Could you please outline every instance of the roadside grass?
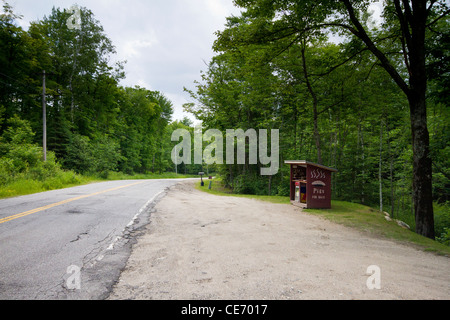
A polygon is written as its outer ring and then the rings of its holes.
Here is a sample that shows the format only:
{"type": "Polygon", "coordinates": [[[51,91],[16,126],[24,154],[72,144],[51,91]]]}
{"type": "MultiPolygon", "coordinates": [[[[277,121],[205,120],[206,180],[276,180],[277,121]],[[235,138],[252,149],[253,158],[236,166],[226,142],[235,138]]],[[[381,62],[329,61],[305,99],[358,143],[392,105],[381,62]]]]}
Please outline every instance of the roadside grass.
{"type": "Polygon", "coordinates": [[[8,198],[27,195],[48,191],[61,189],[98,182],[120,180],[141,180],[164,179],[172,179],[197,178],[199,176],[189,175],[178,175],[174,173],[150,174],[140,174],[128,175],[118,172],[110,172],[106,175],[80,175],[70,171],[62,171],[62,170],[53,176],[39,180],[31,179],[24,177],[18,178],[11,182],[6,184],[0,184],[0,199],[8,198]]]}
{"type": "MultiPolygon", "coordinates": [[[[450,247],[438,242],[417,234],[410,230],[402,228],[394,221],[387,221],[384,214],[375,209],[359,204],[341,201],[332,201],[332,209],[328,210],[308,209],[303,212],[317,216],[342,225],[355,229],[372,236],[396,241],[400,243],[412,245],[421,250],[428,252],[432,252],[438,255],[450,256],[450,247]]],[[[237,197],[261,200],[279,204],[285,204],[290,205],[290,197],[271,196],[237,195],[232,193],[230,189],[224,188],[220,181],[215,180],[212,185],[212,189],[209,191],[209,181],[205,181],[205,186],[201,187],[199,182],[195,184],[196,189],[211,194],[219,196],[237,197]]]]}
{"type": "Polygon", "coordinates": [[[191,175],[177,174],[173,172],[168,172],[159,174],[159,173],[138,174],[128,175],[124,173],[120,172],[109,172],[105,180],[142,180],[165,179],[180,179],[195,178],[199,178],[199,176],[197,175],[191,175]]]}
{"type": "Polygon", "coordinates": [[[82,176],[70,171],[61,171],[54,176],[39,180],[30,179],[25,177],[19,178],[9,183],[0,185],[0,199],[26,195],[48,191],[72,187],[80,185],[92,183],[98,181],[98,179],[90,176],[82,176]]]}
{"type": "Polygon", "coordinates": [[[337,223],[356,229],[374,236],[394,240],[403,243],[412,244],[425,251],[432,252],[441,255],[450,256],[450,247],[431,239],[422,236],[410,230],[401,227],[394,221],[387,221],[384,214],[375,209],[359,204],[340,201],[332,201],[332,210],[327,210],[309,209],[304,211],[310,214],[322,217],[331,221],[337,223]]]}
{"type": "Polygon", "coordinates": [[[201,187],[201,181],[195,184],[196,189],[213,195],[222,196],[236,197],[260,200],[278,204],[290,204],[289,197],[275,196],[250,195],[240,194],[233,194],[231,190],[224,187],[219,180],[216,179],[212,180],[212,187],[213,188],[209,189],[210,180],[204,179],[204,183],[205,183],[204,187],[201,187]]]}

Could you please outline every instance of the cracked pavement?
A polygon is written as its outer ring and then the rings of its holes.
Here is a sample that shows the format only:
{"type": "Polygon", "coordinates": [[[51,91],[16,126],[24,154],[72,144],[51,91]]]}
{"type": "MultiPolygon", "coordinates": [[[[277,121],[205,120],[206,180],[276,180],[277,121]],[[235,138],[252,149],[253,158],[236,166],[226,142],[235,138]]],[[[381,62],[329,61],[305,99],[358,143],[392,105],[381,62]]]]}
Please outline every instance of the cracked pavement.
{"type": "Polygon", "coordinates": [[[150,221],[150,213],[155,203],[163,197],[166,189],[176,184],[181,180],[144,180],[140,181],[110,181],[9,199],[0,200],[0,300],[100,300],[106,298],[123,270],[131,251],[131,246],[143,228],[150,221]],[[72,265],[80,270],[79,275],[68,271],[72,265]],[[75,280],[79,281],[79,289],[71,287],[75,280]],[[35,211],[44,208],[54,204],[51,208],[35,211]]]}

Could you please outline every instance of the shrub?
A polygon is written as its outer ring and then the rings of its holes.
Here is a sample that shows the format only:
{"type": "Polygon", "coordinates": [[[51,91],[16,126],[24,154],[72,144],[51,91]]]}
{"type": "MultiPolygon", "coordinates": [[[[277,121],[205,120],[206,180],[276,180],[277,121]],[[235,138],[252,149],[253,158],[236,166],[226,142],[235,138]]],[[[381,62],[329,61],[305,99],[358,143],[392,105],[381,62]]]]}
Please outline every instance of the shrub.
{"type": "Polygon", "coordinates": [[[122,159],[119,148],[119,144],[112,140],[107,137],[102,137],[93,144],[92,151],[92,157],[94,160],[92,168],[93,172],[99,173],[102,178],[108,178],[108,171],[116,171],[118,167],[119,161],[122,159]]]}
{"type": "Polygon", "coordinates": [[[7,123],[8,127],[0,138],[0,184],[4,185],[19,178],[28,177],[31,179],[43,179],[49,175],[53,175],[58,169],[55,156],[50,152],[47,163],[43,161],[43,149],[37,145],[33,144],[32,141],[34,134],[31,129],[30,123],[15,116],[9,119],[7,123]]]}
{"type": "Polygon", "coordinates": [[[116,171],[118,167],[119,162],[122,158],[120,152],[119,144],[105,136],[93,141],[92,141],[87,137],[76,134],[73,135],[67,148],[67,156],[64,162],[65,167],[81,174],[98,174],[103,178],[107,178],[109,171],[116,171]]]}
{"type": "Polygon", "coordinates": [[[93,159],[91,147],[89,138],[78,134],[74,134],[71,138],[66,150],[67,154],[66,158],[64,161],[64,167],[72,170],[78,173],[86,173],[92,170],[93,163],[93,159]]]}
{"type": "Polygon", "coordinates": [[[444,228],[444,232],[438,237],[437,236],[436,240],[445,245],[450,246],[450,228],[444,228]]]}
{"type": "Polygon", "coordinates": [[[262,195],[267,195],[268,191],[267,181],[267,177],[263,177],[252,173],[245,173],[247,174],[242,174],[235,178],[233,186],[233,192],[239,194],[262,195]]]}
{"type": "Polygon", "coordinates": [[[448,245],[450,240],[450,205],[448,202],[443,204],[434,203],[435,225],[435,231],[437,240],[448,245]]]}

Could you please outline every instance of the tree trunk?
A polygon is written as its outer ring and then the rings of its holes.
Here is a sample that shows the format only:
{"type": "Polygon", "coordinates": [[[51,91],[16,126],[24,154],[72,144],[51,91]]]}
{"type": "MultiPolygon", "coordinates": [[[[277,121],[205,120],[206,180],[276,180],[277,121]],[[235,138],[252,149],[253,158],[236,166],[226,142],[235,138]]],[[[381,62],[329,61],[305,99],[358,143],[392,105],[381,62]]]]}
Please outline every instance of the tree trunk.
{"type": "Polygon", "coordinates": [[[380,212],[383,212],[383,197],[382,178],[382,156],[383,136],[383,121],[381,121],[380,126],[380,144],[379,163],[379,194],[380,208],[380,212]]]}
{"type": "Polygon", "coordinates": [[[401,1],[394,1],[395,8],[402,31],[402,38],[408,50],[405,56],[405,64],[409,73],[409,85],[396,70],[387,57],[376,45],[367,33],[359,20],[351,0],[341,0],[347,9],[350,18],[356,29],[351,29],[352,33],[363,41],[371,52],[377,57],[383,67],[407,96],[409,101],[411,116],[412,139],[414,156],[413,173],[413,194],[416,222],[416,232],[421,235],[435,239],[432,189],[432,163],[430,155],[429,134],[427,127],[426,93],[427,89],[426,54],[425,38],[428,15],[428,1],[421,0],[401,1]]]}
{"type": "Polygon", "coordinates": [[[321,144],[320,143],[320,134],[318,126],[318,113],[317,104],[317,100],[314,96],[313,102],[314,120],[314,135],[317,152],[317,160],[318,164],[322,164],[321,144]]]}
{"type": "Polygon", "coordinates": [[[390,162],[390,194],[391,192],[390,199],[391,209],[390,213],[393,218],[395,217],[395,207],[394,188],[393,177],[394,169],[393,165],[394,160],[394,156],[391,149],[391,139],[389,136],[390,131],[390,127],[387,123],[386,128],[386,130],[388,134],[388,140],[387,138],[388,148],[388,154],[390,162]]]}
{"type": "Polygon", "coordinates": [[[154,175],[155,171],[155,153],[153,155],[152,168],[152,172],[154,175]]]}
{"type": "Polygon", "coordinates": [[[425,93],[421,99],[416,92],[410,95],[415,97],[410,97],[411,115],[411,120],[413,152],[413,195],[415,212],[416,226],[416,232],[431,239],[435,239],[434,219],[432,189],[432,161],[430,156],[429,141],[429,133],[427,127],[425,93]]]}
{"type": "Polygon", "coordinates": [[[434,239],[435,234],[432,189],[432,161],[430,153],[430,142],[429,133],[427,125],[427,105],[426,101],[427,81],[426,62],[425,31],[427,18],[426,1],[413,1],[414,19],[412,23],[413,35],[411,38],[411,46],[409,55],[410,59],[411,72],[410,79],[410,90],[408,96],[410,108],[413,151],[413,195],[415,211],[416,225],[416,232],[421,235],[434,239]]]}
{"type": "Polygon", "coordinates": [[[364,139],[364,135],[363,131],[362,124],[363,121],[361,117],[360,118],[358,129],[358,143],[360,148],[361,160],[361,165],[362,167],[361,172],[362,176],[361,183],[361,191],[360,195],[361,203],[365,205],[365,154],[364,139]]]}

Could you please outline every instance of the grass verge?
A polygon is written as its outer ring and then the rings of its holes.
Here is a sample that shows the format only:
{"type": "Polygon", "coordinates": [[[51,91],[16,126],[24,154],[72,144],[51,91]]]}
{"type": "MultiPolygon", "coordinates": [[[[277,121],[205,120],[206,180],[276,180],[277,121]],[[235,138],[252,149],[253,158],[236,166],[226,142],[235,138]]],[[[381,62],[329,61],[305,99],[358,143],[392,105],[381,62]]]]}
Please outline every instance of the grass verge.
{"type": "Polygon", "coordinates": [[[309,209],[304,211],[309,214],[316,215],[337,223],[360,230],[361,231],[375,236],[397,241],[401,243],[412,244],[425,251],[433,252],[440,255],[450,256],[450,247],[431,239],[422,236],[410,230],[402,228],[394,221],[387,221],[384,214],[375,209],[359,204],[340,201],[332,201],[332,210],[327,210],[309,209]]]}
{"type": "Polygon", "coordinates": [[[205,186],[201,188],[201,182],[195,183],[196,189],[206,192],[213,195],[224,196],[236,197],[254,199],[265,201],[278,204],[290,204],[289,197],[275,196],[250,195],[237,194],[233,194],[231,190],[226,188],[217,180],[213,180],[211,188],[210,190],[209,187],[210,180],[204,180],[205,186]]]}
{"type": "Polygon", "coordinates": [[[165,179],[178,179],[195,178],[199,178],[199,176],[197,175],[188,175],[178,174],[171,172],[164,173],[158,174],[148,173],[150,174],[138,174],[128,175],[121,172],[110,172],[107,176],[106,180],[142,180],[165,179]]]}
{"type": "MultiPolygon", "coordinates": [[[[306,213],[324,218],[333,222],[353,228],[373,236],[393,240],[405,244],[410,244],[421,250],[434,253],[445,256],[450,256],[450,247],[438,242],[419,235],[412,231],[402,228],[394,221],[387,221],[384,214],[375,209],[359,204],[340,201],[332,201],[332,210],[325,210],[311,209],[305,210],[306,213]]],[[[205,181],[205,186],[201,188],[200,182],[195,184],[196,189],[218,196],[228,196],[255,199],[274,203],[291,205],[289,197],[271,196],[238,195],[232,193],[231,190],[224,188],[218,180],[213,181],[211,191],[209,188],[209,181],[205,181]]]]}
{"type": "Polygon", "coordinates": [[[26,195],[38,193],[53,190],[61,189],[90,183],[98,181],[98,179],[93,177],[79,175],[69,171],[68,172],[60,171],[54,176],[39,180],[24,178],[15,179],[14,181],[0,186],[0,199],[26,195]]]}
{"type": "Polygon", "coordinates": [[[70,171],[61,171],[54,175],[54,176],[39,180],[37,180],[26,178],[19,178],[10,183],[4,185],[0,185],[0,199],[8,198],[33,194],[48,191],[73,187],[102,181],[125,180],[141,180],[164,179],[171,179],[198,178],[198,176],[188,175],[178,175],[174,173],[152,174],[143,174],[127,175],[119,172],[110,172],[104,177],[93,175],[80,175],[70,171]]]}

